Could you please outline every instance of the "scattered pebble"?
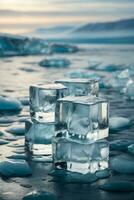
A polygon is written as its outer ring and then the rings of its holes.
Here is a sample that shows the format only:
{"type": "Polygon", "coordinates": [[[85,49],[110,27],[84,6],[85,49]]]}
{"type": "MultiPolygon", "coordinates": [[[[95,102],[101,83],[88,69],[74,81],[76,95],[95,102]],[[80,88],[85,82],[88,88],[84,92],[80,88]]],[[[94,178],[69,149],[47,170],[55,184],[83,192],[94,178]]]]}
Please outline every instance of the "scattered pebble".
{"type": "Polygon", "coordinates": [[[17,160],[9,160],[1,162],[0,163],[0,173],[3,177],[4,176],[8,178],[13,177],[24,177],[32,174],[32,170],[31,169],[25,160],[15,159],[17,160]]]}
{"type": "Polygon", "coordinates": [[[18,136],[24,136],[25,134],[25,126],[23,125],[14,125],[6,129],[6,131],[18,136]]]}
{"type": "Polygon", "coordinates": [[[0,124],[9,124],[17,121],[17,119],[15,119],[12,117],[13,118],[9,117],[11,118],[7,117],[1,117],[0,120],[0,124]]]}
{"type": "Polygon", "coordinates": [[[131,141],[130,141],[123,139],[125,140],[116,140],[112,142],[110,142],[110,149],[112,150],[123,151],[127,151],[127,147],[133,142],[131,141]]]}
{"type": "Polygon", "coordinates": [[[20,148],[13,151],[13,152],[18,154],[22,154],[26,152],[25,151],[24,148],[20,148]]]}
{"type": "Polygon", "coordinates": [[[0,139],[0,145],[4,145],[9,143],[9,141],[2,139],[0,139]]]}
{"type": "Polygon", "coordinates": [[[109,181],[111,182],[107,182],[102,185],[101,184],[99,188],[105,191],[114,192],[133,192],[134,190],[134,184],[128,181],[109,181]]]}
{"type": "Polygon", "coordinates": [[[106,170],[102,170],[95,173],[95,174],[99,179],[103,179],[109,177],[110,175],[110,174],[109,170],[105,169],[106,170]]]}
{"type": "Polygon", "coordinates": [[[21,102],[16,99],[8,98],[1,96],[0,97],[0,111],[18,111],[22,110],[22,106],[21,102]]]}
{"type": "Polygon", "coordinates": [[[110,163],[111,167],[111,169],[119,173],[132,174],[134,174],[134,161],[133,159],[125,158],[120,157],[122,156],[117,156],[117,157],[112,159],[110,163]]]}
{"type": "Polygon", "coordinates": [[[134,144],[132,144],[128,146],[128,152],[129,152],[134,155],[134,144]]]}
{"type": "Polygon", "coordinates": [[[111,117],[109,120],[109,127],[111,132],[121,130],[119,129],[123,129],[129,127],[131,124],[130,120],[128,118],[122,117],[111,117]]]}
{"type": "Polygon", "coordinates": [[[5,132],[4,131],[0,131],[0,136],[3,136],[5,132]]]}
{"type": "Polygon", "coordinates": [[[24,154],[16,154],[6,157],[9,159],[19,159],[26,160],[27,158],[28,157],[24,154]]]}
{"type": "Polygon", "coordinates": [[[1,131],[2,135],[1,134],[2,138],[3,139],[9,141],[14,141],[18,139],[11,134],[5,131],[1,131]]]}

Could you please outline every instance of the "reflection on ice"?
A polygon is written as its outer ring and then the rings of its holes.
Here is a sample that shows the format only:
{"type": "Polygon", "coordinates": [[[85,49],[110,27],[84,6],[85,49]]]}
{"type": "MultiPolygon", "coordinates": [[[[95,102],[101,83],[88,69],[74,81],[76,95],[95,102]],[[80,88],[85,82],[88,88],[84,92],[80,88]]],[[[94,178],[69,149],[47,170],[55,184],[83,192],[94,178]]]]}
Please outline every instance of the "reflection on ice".
{"type": "Polygon", "coordinates": [[[47,200],[57,200],[57,197],[53,194],[49,192],[43,191],[33,191],[27,194],[27,195],[23,197],[23,200],[44,200],[42,199],[47,200]]]}

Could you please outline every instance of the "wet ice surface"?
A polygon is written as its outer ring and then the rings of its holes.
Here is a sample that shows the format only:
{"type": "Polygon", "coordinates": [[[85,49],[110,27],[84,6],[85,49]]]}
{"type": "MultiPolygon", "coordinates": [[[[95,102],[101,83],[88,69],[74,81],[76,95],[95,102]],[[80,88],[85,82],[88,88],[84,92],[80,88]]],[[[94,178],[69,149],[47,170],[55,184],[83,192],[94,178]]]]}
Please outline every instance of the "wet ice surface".
{"type": "Polygon", "coordinates": [[[56,196],[51,193],[43,191],[34,191],[32,192],[27,194],[23,199],[24,200],[42,200],[40,199],[44,200],[42,199],[49,200],[56,200],[57,199],[56,196]]]}
{"type": "MultiPolygon", "coordinates": [[[[70,60],[71,64],[68,68],[44,68],[39,66],[38,63],[45,58],[49,59],[58,57],[55,55],[45,56],[12,57],[8,63],[9,58],[2,58],[0,61],[1,70],[0,87],[0,94],[6,97],[12,97],[19,100],[23,105],[23,110],[20,112],[0,112],[0,135],[1,143],[8,141],[8,143],[0,145],[0,161],[2,162],[8,159],[13,159],[22,162],[27,158],[23,145],[24,143],[24,138],[22,128],[20,132],[19,127],[24,125],[24,121],[29,118],[28,97],[28,89],[31,84],[43,83],[46,81],[54,80],[63,78],[64,74],[69,77],[73,77],[84,78],[88,77],[92,78],[96,77],[101,78],[101,86],[106,86],[101,89],[101,96],[107,96],[111,102],[110,117],[124,117],[131,120],[131,126],[122,128],[115,132],[111,132],[109,136],[110,146],[110,160],[111,168],[108,172],[104,171],[96,173],[96,175],[80,177],[79,174],[69,174],[67,180],[63,181],[63,174],[57,178],[57,174],[51,174],[52,168],[51,162],[33,162],[28,159],[26,161],[32,170],[32,175],[27,177],[13,177],[9,179],[1,177],[0,182],[0,198],[6,200],[20,200],[29,193],[35,191],[46,191],[52,193],[60,200],[78,200],[93,199],[97,198],[101,200],[110,200],[114,199],[123,200],[134,200],[134,192],[127,193],[117,192],[125,187],[130,192],[132,189],[134,178],[134,158],[133,154],[134,134],[134,101],[128,100],[121,90],[121,88],[113,87],[108,88],[108,81],[116,74],[115,70],[118,65],[121,71],[129,65],[132,75],[134,62],[133,54],[134,48],[133,46],[114,46],[103,46],[91,45],[89,46],[80,46],[81,50],[74,54],[58,55],[61,58],[66,58],[70,60]],[[13,127],[18,127],[11,133],[4,130],[13,127]],[[89,70],[90,67],[97,66],[98,62],[99,71],[95,69],[89,70]],[[103,186],[103,190],[99,188],[104,184],[110,182],[110,186],[103,186]],[[118,188],[116,193],[112,189],[106,189],[109,188],[118,188]],[[111,190],[114,192],[106,192],[106,190],[111,190]],[[99,67],[99,63],[100,63],[103,67],[99,67]],[[117,183],[112,184],[117,180],[117,183]],[[112,67],[105,67],[112,65],[112,67]],[[22,68],[26,70],[21,70],[22,68]],[[32,70],[27,70],[27,68],[32,70]]],[[[125,82],[126,73],[121,73],[118,80],[122,79],[121,84],[125,82]]]]}

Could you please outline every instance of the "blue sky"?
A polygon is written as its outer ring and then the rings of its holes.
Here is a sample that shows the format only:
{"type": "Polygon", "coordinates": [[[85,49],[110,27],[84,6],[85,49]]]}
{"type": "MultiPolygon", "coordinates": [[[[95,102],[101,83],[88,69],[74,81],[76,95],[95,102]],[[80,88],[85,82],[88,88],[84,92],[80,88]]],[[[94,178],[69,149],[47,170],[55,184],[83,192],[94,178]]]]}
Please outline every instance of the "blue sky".
{"type": "Polygon", "coordinates": [[[134,17],[134,0],[0,0],[0,32],[17,33],[22,34],[20,33],[30,32],[35,29],[43,27],[60,25],[65,24],[78,25],[92,22],[107,21],[111,21],[119,19],[131,18],[134,17]]]}

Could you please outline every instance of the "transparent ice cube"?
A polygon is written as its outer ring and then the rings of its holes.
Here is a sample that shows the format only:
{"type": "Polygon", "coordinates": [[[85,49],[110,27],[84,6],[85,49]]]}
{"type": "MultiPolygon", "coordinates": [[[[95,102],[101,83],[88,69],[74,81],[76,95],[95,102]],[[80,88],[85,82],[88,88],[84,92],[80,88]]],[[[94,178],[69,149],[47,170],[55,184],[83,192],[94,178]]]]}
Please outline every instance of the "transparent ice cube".
{"type": "Polygon", "coordinates": [[[33,155],[52,155],[52,138],[54,134],[54,123],[42,123],[36,120],[33,121],[29,120],[25,122],[25,141],[26,149],[33,155]]]}
{"type": "Polygon", "coordinates": [[[109,145],[107,141],[105,140],[99,140],[95,142],[91,143],[92,142],[86,142],[75,140],[69,139],[71,138],[58,137],[54,137],[53,140],[53,158],[55,167],[61,169],[63,168],[68,170],[71,171],[82,173],[90,173],[88,172],[94,173],[99,170],[103,170],[107,168],[108,168],[109,150],[109,145]]]}
{"type": "Polygon", "coordinates": [[[74,139],[85,140],[94,141],[100,139],[102,139],[108,136],[109,128],[109,123],[108,114],[109,106],[107,100],[95,97],[88,97],[84,96],[82,97],[66,97],[57,101],[56,107],[56,111],[55,116],[56,116],[56,120],[55,131],[56,129],[55,135],[60,135],[65,137],[69,137],[74,139]]]}
{"type": "Polygon", "coordinates": [[[69,79],[57,80],[56,83],[60,83],[66,86],[69,90],[69,95],[74,96],[84,96],[93,95],[98,96],[99,88],[99,84],[97,80],[87,79],[78,79],[74,78],[76,79],[69,79]]]}
{"type": "Polygon", "coordinates": [[[68,93],[68,89],[64,86],[61,84],[46,84],[44,85],[30,86],[30,110],[31,118],[34,119],[35,119],[41,122],[50,122],[55,121],[55,106],[57,99],[61,98],[67,95],[68,93]]]}

